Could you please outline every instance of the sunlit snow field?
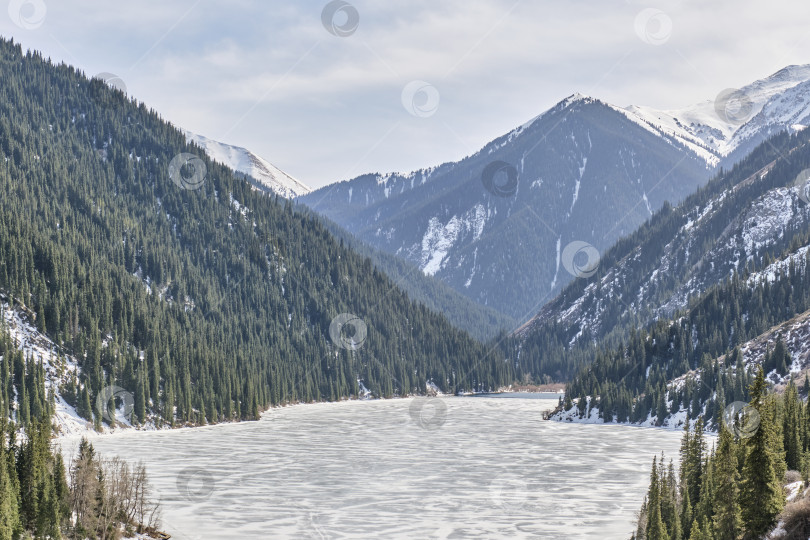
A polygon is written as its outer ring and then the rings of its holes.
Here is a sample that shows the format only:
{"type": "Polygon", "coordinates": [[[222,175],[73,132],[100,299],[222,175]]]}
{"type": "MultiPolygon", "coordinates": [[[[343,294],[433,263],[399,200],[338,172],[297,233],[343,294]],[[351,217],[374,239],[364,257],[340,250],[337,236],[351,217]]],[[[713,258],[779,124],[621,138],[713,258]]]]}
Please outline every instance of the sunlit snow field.
{"type": "MultiPolygon", "coordinates": [[[[613,425],[585,425],[543,421],[542,412],[556,405],[556,400],[454,397],[433,401],[405,399],[296,406],[271,410],[258,422],[156,432],[133,432],[93,437],[98,452],[145,463],[164,507],[163,528],[177,539],[363,538],[629,538],[634,518],[646,490],[652,456],[663,451],[676,458],[681,432],[613,425]]],[[[63,450],[72,456],[79,440],[62,439],[63,450]]]]}

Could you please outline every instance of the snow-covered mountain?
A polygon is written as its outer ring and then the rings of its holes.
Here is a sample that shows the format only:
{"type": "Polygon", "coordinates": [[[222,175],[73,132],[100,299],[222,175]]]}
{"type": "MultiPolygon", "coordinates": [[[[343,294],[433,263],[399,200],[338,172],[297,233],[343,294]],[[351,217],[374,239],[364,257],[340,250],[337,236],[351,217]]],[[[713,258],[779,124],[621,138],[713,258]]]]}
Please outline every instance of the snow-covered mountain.
{"type": "Polygon", "coordinates": [[[810,65],[791,65],[769,76],[738,89],[728,89],[719,93],[717,97],[681,109],[665,111],[643,106],[630,106],[617,109],[645,124],[652,130],[675,138],[703,157],[712,165],[725,164],[729,165],[738,160],[769,136],[783,130],[796,130],[805,127],[810,121],[810,65]]]}
{"type": "Polygon", "coordinates": [[[785,129],[795,131],[810,123],[810,66],[791,66],[735,91],[725,91],[716,99],[674,111],[660,111],[644,106],[618,107],[577,93],[463,160],[405,174],[369,174],[321,188],[300,200],[377,248],[402,257],[476,301],[519,319],[555,296],[568,283],[583,272],[582,264],[598,264],[599,255],[646,220],[667,201],[678,203],[706,182],[720,166],[728,168],[768,137],[785,129]]]}
{"type": "Polygon", "coordinates": [[[191,132],[183,130],[189,143],[194,143],[203,149],[211,159],[224,165],[255,180],[255,186],[259,189],[266,189],[286,198],[295,198],[310,193],[311,189],[300,181],[289,175],[247,149],[219,142],[191,132]]]}
{"type": "Polygon", "coordinates": [[[785,136],[762,145],[735,169],[711,183],[701,192],[690,197],[680,206],[658,216],[605,254],[598,274],[590,281],[572,286],[546,305],[530,322],[518,330],[517,334],[528,340],[539,328],[555,325],[570,329],[571,343],[580,338],[599,339],[623,328],[643,326],[656,319],[668,317],[689,306],[690,301],[733,275],[741,275],[752,268],[762,268],[749,276],[751,283],[772,278],[778,272],[785,272],[792,266],[801,266],[807,255],[806,237],[810,232],[810,206],[804,203],[797,180],[810,164],[810,133],[803,131],[791,139],[785,136]],[[787,251],[791,254],[783,261],[767,264],[787,251]]]}
{"type": "Polygon", "coordinates": [[[707,162],[676,139],[656,133],[615,108],[595,99],[576,93],[543,114],[486,145],[482,150],[460,161],[408,174],[371,174],[322,188],[300,200],[378,249],[402,257],[472,299],[517,319],[528,318],[577,274],[575,253],[596,255],[649,218],[666,200],[680,200],[705,182],[713,172],[707,162]]]}

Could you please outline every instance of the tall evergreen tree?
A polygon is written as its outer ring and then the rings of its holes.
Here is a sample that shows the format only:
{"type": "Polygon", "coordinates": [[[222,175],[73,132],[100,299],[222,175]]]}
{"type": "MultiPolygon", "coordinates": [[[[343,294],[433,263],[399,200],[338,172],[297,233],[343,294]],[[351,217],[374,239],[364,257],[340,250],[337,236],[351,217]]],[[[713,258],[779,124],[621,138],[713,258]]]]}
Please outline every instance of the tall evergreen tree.
{"type": "Polygon", "coordinates": [[[732,434],[725,425],[721,425],[719,440],[716,457],[716,489],[713,502],[714,513],[713,526],[715,540],[737,540],[740,535],[742,524],[741,520],[739,474],[736,448],[732,434]]]}
{"type": "Polygon", "coordinates": [[[788,470],[800,470],[802,449],[801,432],[801,403],[799,399],[797,389],[792,379],[791,379],[786,389],[783,399],[784,406],[783,429],[783,441],[785,453],[785,462],[788,470]]]}
{"type": "Polygon", "coordinates": [[[777,454],[771,446],[774,439],[772,419],[766,403],[766,387],[763,369],[760,365],[755,379],[749,390],[751,398],[750,405],[758,412],[760,419],[759,427],[751,437],[745,440],[746,455],[742,472],[740,502],[742,520],[744,524],[744,530],[755,537],[759,537],[766,533],[775,521],[776,517],[782,509],[784,502],[780,479],[777,475],[777,454]]]}
{"type": "Polygon", "coordinates": [[[669,540],[669,536],[662,518],[661,507],[661,489],[659,473],[656,459],[654,456],[650,481],[650,486],[647,498],[648,504],[648,520],[646,532],[646,540],[669,540]]]}

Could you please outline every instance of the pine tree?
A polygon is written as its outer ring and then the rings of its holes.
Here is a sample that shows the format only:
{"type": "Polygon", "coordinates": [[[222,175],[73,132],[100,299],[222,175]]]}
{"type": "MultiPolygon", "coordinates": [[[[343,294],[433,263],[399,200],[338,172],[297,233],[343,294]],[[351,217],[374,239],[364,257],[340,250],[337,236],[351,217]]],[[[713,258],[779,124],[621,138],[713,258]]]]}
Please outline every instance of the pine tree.
{"type": "Polygon", "coordinates": [[[785,453],[785,462],[788,470],[799,470],[801,461],[802,445],[800,437],[801,433],[801,405],[798,396],[798,392],[792,378],[787,387],[783,398],[784,402],[783,435],[783,441],[785,453]]]}
{"type": "Polygon", "coordinates": [[[691,526],[691,532],[689,540],[713,540],[713,535],[707,519],[705,517],[700,519],[696,519],[691,526]]]}
{"type": "MultiPolygon", "coordinates": [[[[666,480],[663,485],[661,500],[661,508],[662,518],[669,533],[670,540],[682,540],[682,530],[679,512],[679,488],[675,471],[674,466],[671,459],[665,475],[666,480]]],[[[663,454],[660,463],[663,464],[663,454]]]]}
{"type": "Polygon", "coordinates": [[[700,492],[703,476],[704,461],[706,448],[703,419],[699,417],[695,423],[693,432],[689,438],[683,441],[682,448],[684,444],[688,445],[686,449],[686,459],[683,466],[684,470],[683,472],[693,509],[696,510],[700,502],[700,492]]]}
{"type": "Polygon", "coordinates": [[[91,404],[90,397],[87,385],[84,385],[79,393],[79,401],[77,411],[78,415],[88,421],[93,421],[93,413],[91,404]]]}
{"type": "Polygon", "coordinates": [[[132,422],[138,424],[143,424],[146,419],[146,407],[145,386],[142,375],[139,373],[137,380],[136,391],[134,398],[134,417],[132,418],[132,422]]]}
{"type": "Polygon", "coordinates": [[[711,524],[714,516],[714,510],[713,503],[715,494],[714,475],[714,456],[710,455],[705,461],[701,478],[700,494],[699,501],[694,507],[694,515],[696,519],[698,518],[703,522],[704,520],[711,524]]]}
{"type": "Polygon", "coordinates": [[[689,492],[682,481],[681,486],[682,497],[681,514],[681,525],[682,533],[684,538],[690,538],[691,530],[693,519],[693,510],[689,496],[689,492]]]}
{"type": "Polygon", "coordinates": [[[716,480],[716,489],[713,502],[714,512],[713,528],[715,540],[738,540],[741,528],[741,517],[739,500],[740,496],[739,477],[737,454],[732,434],[725,425],[721,425],[718,448],[715,460],[716,464],[715,476],[716,480]]]}
{"type": "Polygon", "coordinates": [[[6,422],[4,417],[0,425],[0,540],[12,540],[18,533],[21,529],[18,504],[18,494],[15,484],[10,476],[8,464],[14,455],[6,448],[6,422]]]}
{"type": "Polygon", "coordinates": [[[670,540],[662,518],[661,509],[661,488],[657,463],[656,459],[654,456],[650,482],[650,486],[647,499],[648,501],[648,520],[646,532],[646,540],[670,540]]]}
{"type": "Polygon", "coordinates": [[[751,398],[750,406],[756,410],[760,418],[759,427],[753,435],[745,441],[746,452],[742,475],[740,501],[741,515],[746,533],[758,537],[764,534],[773,524],[776,517],[782,509],[784,502],[780,479],[777,475],[777,456],[770,445],[774,439],[770,413],[767,409],[765,394],[766,387],[763,369],[760,365],[755,379],[749,390],[751,398]]]}

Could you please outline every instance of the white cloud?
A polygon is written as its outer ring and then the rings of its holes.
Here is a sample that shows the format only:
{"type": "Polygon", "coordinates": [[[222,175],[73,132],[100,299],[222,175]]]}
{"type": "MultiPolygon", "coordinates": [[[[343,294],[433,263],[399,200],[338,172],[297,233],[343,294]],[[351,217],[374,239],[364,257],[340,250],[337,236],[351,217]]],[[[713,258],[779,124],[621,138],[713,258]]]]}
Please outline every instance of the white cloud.
{"type": "Polygon", "coordinates": [[[742,85],[791,63],[810,63],[804,52],[810,39],[810,12],[794,0],[745,0],[633,2],[533,0],[427,0],[353,1],[361,17],[356,34],[342,39],[329,34],[321,25],[320,14],[325,1],[238,0],[226,3],[189,0],[166,2],[151,0],[121,5],[99,0],[48,0],[48,14],[43,27],[26,32],[0,16],[0,33],[92,73],[106,71],[122,75],[131,93],[172,121],[202,134],[249,147],[315,187],[368,171],[408,170],[462,157],[577,90],[620,105],[635,103],[674,108],[712,97],[723,88],[742,85]],[[442,95],[438,111],[428,118],[414,118],[402,106],[399,93],[409,81],[430,81],[442,95]],[[642,42],[633,30],[636,13],[649,6],[663,10],[672,20],[672,37],[659,47],[642,42]]]}

